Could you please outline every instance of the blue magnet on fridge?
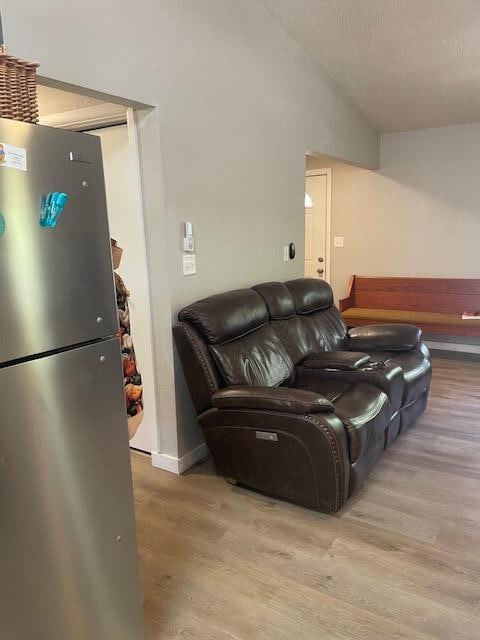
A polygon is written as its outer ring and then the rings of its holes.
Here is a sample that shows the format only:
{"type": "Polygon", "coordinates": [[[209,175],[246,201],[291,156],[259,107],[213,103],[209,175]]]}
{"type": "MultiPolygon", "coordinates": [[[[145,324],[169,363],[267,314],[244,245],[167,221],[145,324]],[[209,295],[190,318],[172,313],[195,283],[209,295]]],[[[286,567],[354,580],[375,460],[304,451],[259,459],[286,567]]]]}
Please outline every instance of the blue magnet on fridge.
{"type": "Polygon", "coordinates": [[[2,213],[0,211],[0,238],[5,233],[6,225],[5,219],[2,213]]]}
{"type": "Polygon", "coordinates": [[[47,194],[42,196],[41,207],[40,222],[40,226],[45,227],[46,225],[46,221],[48,216],[49,208],[48,209],[50,202],[51,194],[47,194]]]}
{"type": "Polygon", "coordinates": [[[64,193],[53,192],[45,195],[42,198],[40,220],[40,226],[48,228],[52,228],[56,227],[58,220],[64,209],[67,203],[69,198],[68,194],[64,193]]]}

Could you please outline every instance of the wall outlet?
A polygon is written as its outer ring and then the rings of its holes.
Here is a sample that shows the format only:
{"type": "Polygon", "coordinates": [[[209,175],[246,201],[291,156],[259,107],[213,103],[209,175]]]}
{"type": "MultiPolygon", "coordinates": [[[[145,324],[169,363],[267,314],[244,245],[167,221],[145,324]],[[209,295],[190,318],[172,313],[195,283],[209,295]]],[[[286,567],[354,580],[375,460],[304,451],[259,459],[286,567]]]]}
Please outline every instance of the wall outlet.
{"type": "Polygon", "coordinates": [[[196,266],[196,254],[183,254],[183,276],[193,275],[197,273],[196,266]]]}
{"type": "Polygon", "coordinates": [[[289,253],[289,246],[287,245],[286,244],[283,248],[283,258],[284,262],[286,262],[290,260],[289,253]]]}
{"type": "Polygon", "coordinates": [[[344,245],[344,237],[342,236],[337,236],[339,237],[334,237],[334,247],[339,248],[343,247],[344,245]]]}

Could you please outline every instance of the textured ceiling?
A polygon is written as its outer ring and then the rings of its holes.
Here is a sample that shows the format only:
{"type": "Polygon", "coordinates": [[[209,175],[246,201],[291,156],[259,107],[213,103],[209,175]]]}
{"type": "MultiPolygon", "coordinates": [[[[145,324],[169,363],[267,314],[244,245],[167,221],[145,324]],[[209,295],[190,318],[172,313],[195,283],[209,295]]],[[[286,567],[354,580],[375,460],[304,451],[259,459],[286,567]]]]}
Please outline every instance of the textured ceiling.
{"type": "Polygon", "coordinates": [[[480,120],[480,0],[261,0],[264,5],[299,44],[324,70],[341,89],[368,117],[381,132],[407,130],[480,120]]]}

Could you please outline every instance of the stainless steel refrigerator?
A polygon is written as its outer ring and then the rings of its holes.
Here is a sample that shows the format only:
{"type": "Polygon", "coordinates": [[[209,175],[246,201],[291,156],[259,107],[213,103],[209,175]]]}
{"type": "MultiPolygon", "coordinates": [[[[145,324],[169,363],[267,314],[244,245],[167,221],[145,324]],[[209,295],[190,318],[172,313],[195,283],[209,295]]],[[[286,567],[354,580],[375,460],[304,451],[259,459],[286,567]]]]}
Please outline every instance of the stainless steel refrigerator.
{"type": "Polygon", "coordinates": [[[115,302],[100,141],[93,136],[0,119],[0,639],[22,640],[141,640],[143,631],[131,477],[116,306],[115,302]]]}

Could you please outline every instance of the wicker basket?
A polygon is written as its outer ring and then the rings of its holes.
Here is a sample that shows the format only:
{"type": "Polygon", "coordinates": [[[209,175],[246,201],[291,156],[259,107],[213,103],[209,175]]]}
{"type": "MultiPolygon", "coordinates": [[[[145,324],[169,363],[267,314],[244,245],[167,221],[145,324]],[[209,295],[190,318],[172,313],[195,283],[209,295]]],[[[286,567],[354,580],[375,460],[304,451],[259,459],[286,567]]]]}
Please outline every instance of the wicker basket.
{"type": "Polygon", "coordinates": [[[2,18],[0,13],[0,117],[8,118],[33,123],[38,123],[38,108],[36,82],[38,64],[25,61],[8,55],[4,42],[2,18]]]}
{"type": "Polygon", "coordinates": [[[0,49],[0,117],[34,123],[38,123],[38,109],[36,80],[38,64],[19,59],[7,54],[5,46],[1,44],[0,49]]]}

